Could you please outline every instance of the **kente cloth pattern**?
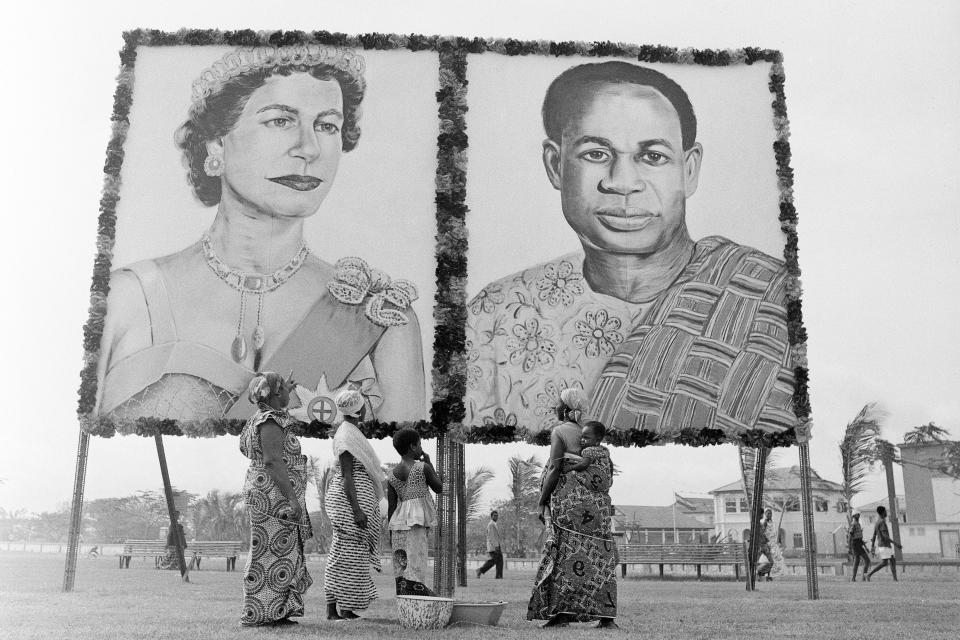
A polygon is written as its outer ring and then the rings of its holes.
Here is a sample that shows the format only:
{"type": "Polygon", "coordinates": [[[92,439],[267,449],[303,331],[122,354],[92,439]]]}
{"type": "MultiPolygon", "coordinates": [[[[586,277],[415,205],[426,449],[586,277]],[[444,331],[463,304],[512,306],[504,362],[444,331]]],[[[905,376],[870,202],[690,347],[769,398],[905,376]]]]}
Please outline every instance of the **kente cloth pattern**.
{"type": "Polygon", "coordinates": [[[674,433],[684,428],[719,429],[730,435],[754,429],[778,433],[796,426],[797,421],[792,409],[795,380],[790,361],[786,306],[786,271],[781,261],[718,237],[710,237],[697,243],[693,259],[676,280],[638,322],[629,329],[602,371],[592,395],[591,414],[609,428],[646,430],[658,433],[674,433]]]}
{"type": "Polygon", "coordinates": [[[771,521],[765,522],[763,532],[767,542],[765,551],[769,551],[768,558],[773,563],[768,575],[772,577],[777,577],[783,574],[785,570],[785,564],[781,546],[778,542],[778,533],[777,528],[771,519],[771,521]]]}
{"type": "Polygon", "coordinates": [[[380,571],[380,542],[381,520],[380,503],[374,490],[374,483],[361,462],[353,458],[353,479],[360,508],[367,517],[367,528],[361,528],[356,525],[352,508],[344,490],[343,477],[339,462],[335,463],[334,474],[325,493],[325,506],[332,525],[332,539],[327,558],[324,580],[325,602],[330,603],[335,602],[341,610],[356,611],[366,609],[378,595],[371,574],[371,568],[380,571]]]}
{"type": "Polygon", "coordinates": [[[266,420],[272,420],[285,431],[282,457],[303,514],[308,513],[305,502],[306,480],[306,457],[302,455],[299,440],[290,431],[291,421],[285,412],[261,409],[248,420],[240,435],[240,451],[251,460],[243,489],[245,504],[250,526],[250,554],[244,570],[244,600],[240,623],[246,626],[267,624],[285,618],[304,616],[304,596],[313,582],[305,564],[303,549],[305,541],[313,536],[309,518],[304,515],[302,524],[285,520],[290,503],[264,467],[260,427],[266,420]]]}
{"type": "Polygon", "coordinates": [[[397,595],[435,595],[425,584],[425,580],[428,566],[428,549],[432,528],[437,525],[436,508],[427,486],[425,474],[425,463],[416,460],[409,470],[407,480],[400,480],[392,472],[388,474],[388,481],[398,496],[398,503],[389,523],[393,556],[394,575],[396,580],[397,595]]]}
{"type": "Polygon", "coordinates": [[[611,501],[608,493],[612,482],[612,465],[608,457],[590,466],[588,480],[581,483],[572,476],[581,474],[562,474],[550,500],[551,517],[546,541],[528,607],[527,620],[547,620],[560,613],[568,614],[577,621],[584,622],[599,618],[615,618],[617,613],[616,569],[618,561],[618,552],[611,534],[611,501]]]}

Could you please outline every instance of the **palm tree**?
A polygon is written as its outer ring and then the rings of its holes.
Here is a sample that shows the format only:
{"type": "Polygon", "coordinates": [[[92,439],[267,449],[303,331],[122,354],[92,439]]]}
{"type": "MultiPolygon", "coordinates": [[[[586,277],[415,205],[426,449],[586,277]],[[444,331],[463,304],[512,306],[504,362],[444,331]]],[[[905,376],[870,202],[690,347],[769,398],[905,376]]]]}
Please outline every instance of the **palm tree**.
{"type": "Polygon", "coordinates": [[[948,431],[938,426],[934,422],[930,422],[924,425],[916,426],[905,434],[903,439],[904,443],[915,444],[942,443],[950,435],[948,431]]]}
{"type": "Polygon", "coordinates": [[[242,539],[246,521],[242,494],[214,489],[203,497],[194,501],[195,516],[194,520],[197,527],[195,533],[198,537],[202,532],[207,540],[242,539]]]}
{"type": "Polygon", "coordinates": [[[488,482],[494,478],[494,472],[486,466],[483,466],[470,470],[466,481],[465,498],[465,507],[466,521],[469,522],[477,519],[480,515],[480,497],[485,486],[488,482]]]}
{"type": "Polygon", "coordinates": [[[509,458],[508,465],[511,479],[509,485],[511,492],[511,497],[509,503],[514,512],[517,538],[517,551],[522,551],[524,547],[524,528],[525,516],[534,510],[539,493],[540,475],[543,464],[534,456],[524,459],[516,455],[509,458]]]}
{"type": "Polygon", "coordinates": [[[843,483],[843,495],[847,510],[848,528],[852,519],[853,509],[851,504],[853,497],[863,489],[867,477],[880,457],[878,444],[881,423],[887,415],[875,401],[865,405],[851,422],[846,427],[844,436],[839,446],[841,455],[843,483]]]}

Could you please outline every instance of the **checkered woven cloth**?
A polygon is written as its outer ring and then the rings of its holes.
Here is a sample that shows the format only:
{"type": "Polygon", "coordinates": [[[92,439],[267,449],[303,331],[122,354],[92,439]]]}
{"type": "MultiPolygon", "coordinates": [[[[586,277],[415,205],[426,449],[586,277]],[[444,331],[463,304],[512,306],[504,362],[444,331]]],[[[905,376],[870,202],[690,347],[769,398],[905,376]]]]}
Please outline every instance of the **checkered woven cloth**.
{"type": "Polygon", "coordinates": [[[755,428],[774,433],[793,427],[797,422],[791,406],[795,382],[789,359],[785,283],[787,274],[782,261],[717,236],[700,241],[690,264],[633,329],[607,363],[596,386],[591,411],[606,426],[621,429],[639,428],[660,433],[674,433],[684,428],[716,428],[733,435],[755,428]]]}

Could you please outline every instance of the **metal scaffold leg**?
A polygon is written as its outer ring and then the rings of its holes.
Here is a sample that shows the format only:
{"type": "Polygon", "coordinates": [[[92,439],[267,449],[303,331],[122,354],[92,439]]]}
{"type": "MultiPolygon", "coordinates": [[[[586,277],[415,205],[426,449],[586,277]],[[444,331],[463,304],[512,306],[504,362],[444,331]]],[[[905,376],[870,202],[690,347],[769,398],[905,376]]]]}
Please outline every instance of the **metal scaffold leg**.
{"type": "Polygon", "coordinates": [[[63,592],[69,592],[73,590],[76,571],[76,566],[82,522],[82,513],[86,471],[90,435],[84,431],[80,431],[78,446],[71,513],[63,587],[63,592]]]}
{"type": "Polygon", "coordinates": [[[818,572],[816,557],[817,553],[810,478],[809,444],[804,441],[799,444],[800,455],[803,530],[805,550],[808,599],[815,600],[819,599],[818,572]]]}
{"type": "Polygon", "coordinates": [[[456,577],[457,552],[456,547],[457,530],[456,511],[456,479],[458,456],[457,449],[459,445],[445,434],[441,434],[437,440],[437,468],[441,475],[442,491],[438,500],[438,548],[435,555],[434,576],[434,590],[439,596],[448,597],[453,596],[456,577]]]}

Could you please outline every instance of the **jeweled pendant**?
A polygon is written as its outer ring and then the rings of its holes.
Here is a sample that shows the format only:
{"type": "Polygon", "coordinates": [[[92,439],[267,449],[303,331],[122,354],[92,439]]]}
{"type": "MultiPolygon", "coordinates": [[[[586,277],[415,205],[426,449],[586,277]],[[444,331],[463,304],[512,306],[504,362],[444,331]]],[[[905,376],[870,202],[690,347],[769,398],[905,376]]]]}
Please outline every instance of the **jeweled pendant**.
{"type": "Polygon", "coordinates": [[[245,358],[247,354],[247,345],[243,335],[237,335],[234,339],[231,346],[231,355],[236,362],[241,363],[245,358]]]}
{"type": "Polygon", "coordinates": [[[262,326],[257,325],[252,333],[253,347],[258,350],[262,349],[265,343],[265,332],[262,326]]]}

